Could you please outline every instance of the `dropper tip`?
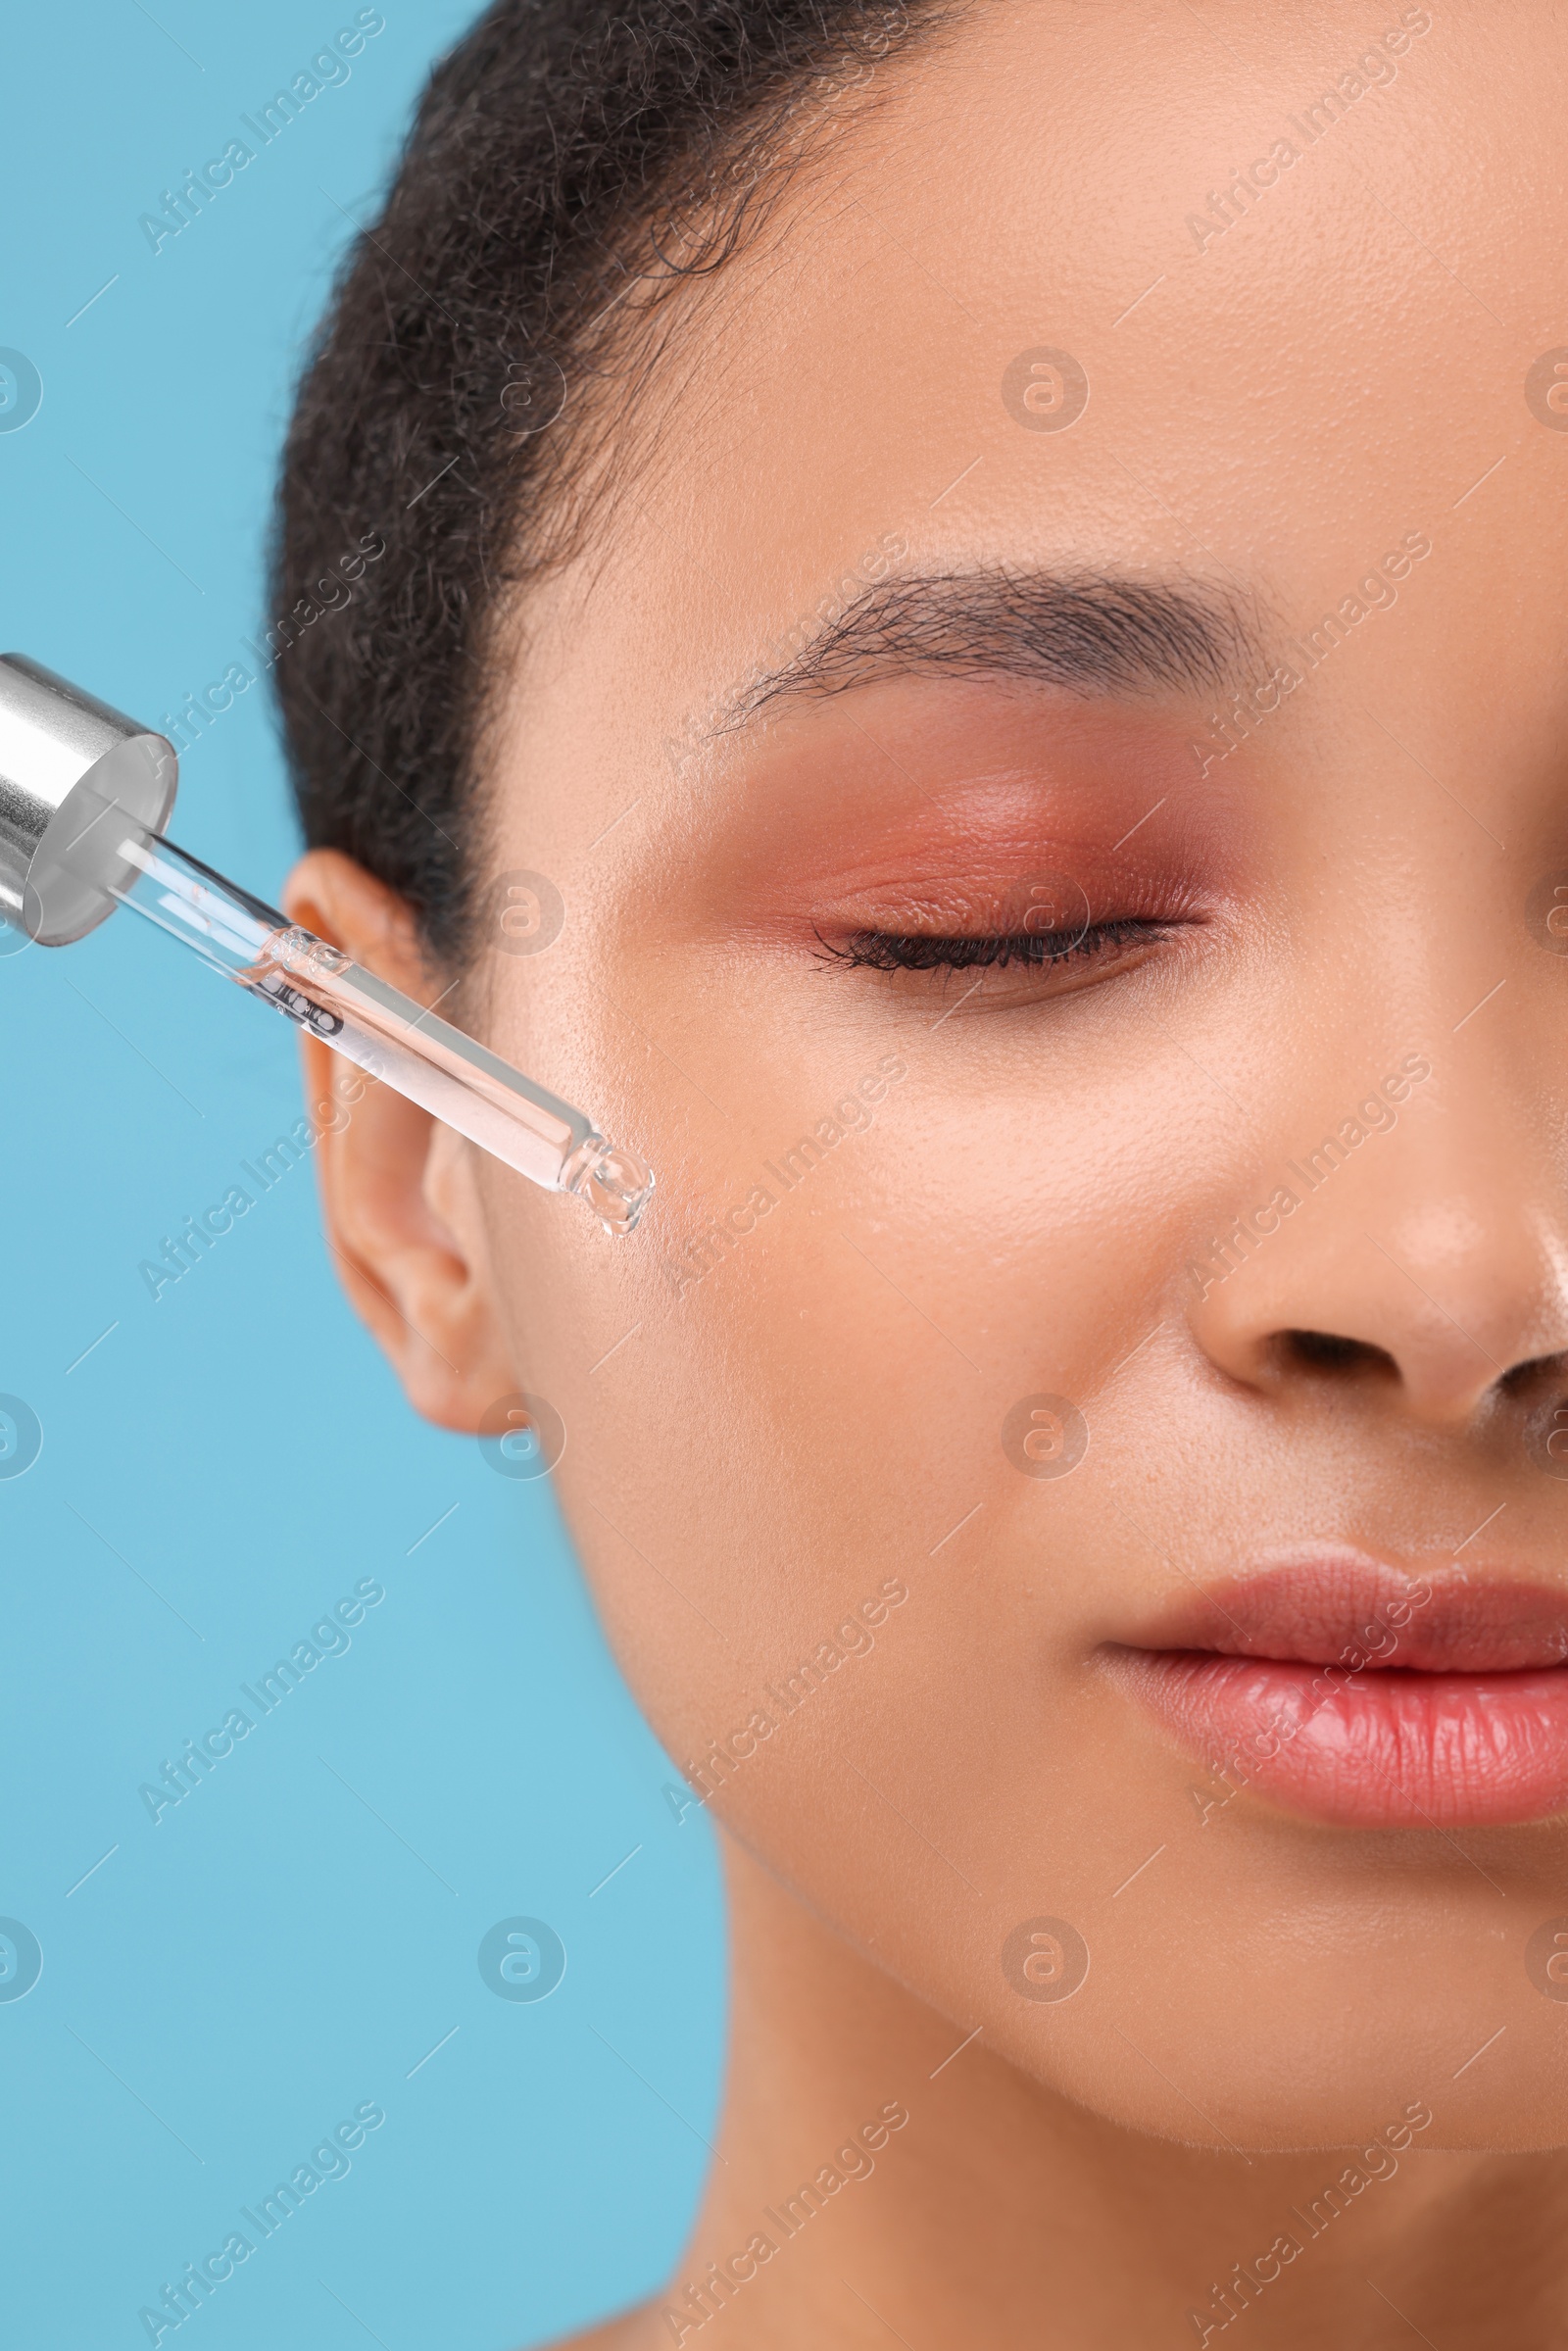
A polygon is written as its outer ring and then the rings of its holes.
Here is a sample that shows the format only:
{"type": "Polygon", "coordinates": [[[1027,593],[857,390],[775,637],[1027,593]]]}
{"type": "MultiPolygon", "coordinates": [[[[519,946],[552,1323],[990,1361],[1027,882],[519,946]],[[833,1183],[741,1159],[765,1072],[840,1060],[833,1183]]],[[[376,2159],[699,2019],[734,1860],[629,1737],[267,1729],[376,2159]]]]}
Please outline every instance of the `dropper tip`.
{"type": "Polygon", "coordinates": [[[577,1154],[578,1167],[565,1187],[593,1209],[607,1232],[617,1237],[630,1234],[635,1228],[655,1189],[655,1173],[635,1154],[594,1134],[577,1154]]]}

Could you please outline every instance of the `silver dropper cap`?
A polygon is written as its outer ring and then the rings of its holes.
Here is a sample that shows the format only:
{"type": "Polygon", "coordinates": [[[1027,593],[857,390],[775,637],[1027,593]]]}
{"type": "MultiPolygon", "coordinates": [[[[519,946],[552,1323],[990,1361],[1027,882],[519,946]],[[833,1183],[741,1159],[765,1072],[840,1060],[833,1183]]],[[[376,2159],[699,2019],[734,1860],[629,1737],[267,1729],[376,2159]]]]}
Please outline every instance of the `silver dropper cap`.
{"type": "Polygon", "coordinates": [[[171,742],[23,655],[0,655],[0,916],[43,946],[59,946],[79,939],[114,911],[117,903],[110,880],[122,881],[118,854],[121,828],[110,820],[115,811],[152,832],[162,833],[175,799],[177,759],[171,742]]]}

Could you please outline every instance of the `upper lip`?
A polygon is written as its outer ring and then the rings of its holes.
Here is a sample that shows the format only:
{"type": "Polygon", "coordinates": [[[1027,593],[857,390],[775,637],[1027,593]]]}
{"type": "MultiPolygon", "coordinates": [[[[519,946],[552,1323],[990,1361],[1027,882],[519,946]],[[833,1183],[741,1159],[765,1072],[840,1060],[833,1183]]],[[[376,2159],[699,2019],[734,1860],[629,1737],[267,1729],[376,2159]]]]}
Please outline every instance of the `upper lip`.
{"type": "Polygon", "coordinates": [[[1325,1665],[1335,1662],[1354,1671],[1497,1673],[1556,1666],[1568,1661],[1568,1592],[1500,1566],[1462,1566],[1444,1554],[1427,1565],[1397,1562],[1335,1545],[1293,1555],[1248,1572],[1226,1574],[1182,1597],[1145,1636],[1119,1645],[1146,1650],[1198,1651],[1325,1665]]]}

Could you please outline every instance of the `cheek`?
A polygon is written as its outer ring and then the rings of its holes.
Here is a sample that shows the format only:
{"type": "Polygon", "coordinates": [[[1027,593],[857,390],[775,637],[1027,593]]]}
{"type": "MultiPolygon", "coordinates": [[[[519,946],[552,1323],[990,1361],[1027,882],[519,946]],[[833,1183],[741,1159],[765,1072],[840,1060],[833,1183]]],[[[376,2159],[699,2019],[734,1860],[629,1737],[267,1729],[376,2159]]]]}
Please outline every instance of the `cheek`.
{"type": "MultiPolygon", "coordinates": [[[[1004,1445],[1009,1413],[1042,1393],[1083,1409],[1109,1370],[1157,1321],[1179,1243],[1182,1186],[1214,1152],[1214,1136],[1152,1022],[1129,1035],[1109,1012],[1061,1024],[1010,1014],[933,1021],[810,968],[797,980],[773,962],[708,988],[647,975],[637,1001],[676,1066],[643,1064],[631,1123],[661,1172],[654,1208],[631,1243],[600,1247],[562,1203],[513,1185],[490,1218],[521,1388],[543,1394],[564,1420],[568,1444],[556,1479],[626,1670],[662,1733],[689,1746],[725,1735],[774,1674],[822,1643],[886,1576],[935,1558],[934,1579],[964,1551],[950,1530],[980,1506],[994,1541],[1025,1541],[1047,1559],[1082,1557],[1080,1521],[1095,1523],[1096,1450],[1055,1483],[1021,1473],[1004,1445]],[[885,1088],[873,1124],[850,1132],[831,1109],[868,1072],[885,1088]],[[758,1640],[740,1674],[696,1611],[729,1634],[742,1618],[758,1640]]],[[[953,1585],[934,1584],[927,1618],[956,1644],[936,1699],[956,1712],[972,1702],[966,1680],[1013,1681],[992,1619],[977,1629],[953,1585]]],[[[869,1656],[851,1659],[843,1679],[891,1686],[902,1673],[897,1618],[869,1656]]],[[[1085,1598],[1082,1579],[1037,1601],[1047,1621],[1085,1598]]]]}
{"type": "Polygon", "coordinates": [[[1020,1808],[1034,1800],[1018,1753],[1068,1755],[1075,1733],[1046,1705],[1094,1587],[1106,1505],[1093,1449],[1054,1481],[1021,1472],[1004,1435],[1019,1401],[1039,1394],[1083,1400],[1154,1321],[1173,1245],[1147,1210],[1170,1186],[1173,1123],[1142,1079],[1095,1089],[1094,1117],[1083,1115],[1089,1071],[1080,1065],[1054,1152],[1039,1153],[1041,1081],[992,1089],[990,1147],[977,1161],[971,1054],[988,1050],[979,1038],[944,1058],[911,1051],[872,1128],[791,1161],[837,1071],[773,1078],[740,1140],[711,1118],[666,1180],[644,1249],[567,1255],[554,1201],[524,1202],[504,1272],[528,1379],[563,1414],[569,1440],[555,1481],[621,1665],[655,1727],[684,1768],[763,1710],[781,1731],[719,1781],[714,1806],[833,1913],[886,1938],[906,1917],[909,1966],[918,1970],[923,1895],[906,1876],[907,1842],[824,1835],[833,1747],[847,1739],[881,1786],[924,1777],[933,1752],[970,1757],[968,1772],[936,1804],[956,1807],[952,1835],[968,1851],[993,1838],[1002,1883],[1013,1872],[1020,1808]],[[893,1577],[909,1586],[869,1647],[822,1674],[786,1724],[772,1696],[893,1577]],[[724,1210],[764,1187],[773,1199],[747,1234],[726,1241],[724,1210]]]}

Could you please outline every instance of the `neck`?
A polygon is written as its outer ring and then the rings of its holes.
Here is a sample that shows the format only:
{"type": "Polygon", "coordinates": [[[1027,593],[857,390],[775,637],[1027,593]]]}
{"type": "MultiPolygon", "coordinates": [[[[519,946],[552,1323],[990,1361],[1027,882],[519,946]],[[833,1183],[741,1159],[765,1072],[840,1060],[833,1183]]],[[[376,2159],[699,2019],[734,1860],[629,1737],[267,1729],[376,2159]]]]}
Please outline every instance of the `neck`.
{"type": "Polygon", "coordinates": [[[1567,2264],[1558,2249],[1568,2212],[1568,2155],[1477,2155],[1411,2149],[1391,2177],[1350,2182],[1351,2150],[1250,2157],[1153,2140],[1099,2119],[1017,2071],[854,1950],[726,1836],[734,1960],[730,2075],[720,2143],[699,2224],[668,2287],[639,2314],[630,2341],[715,2351],[790,2351],[806,2340],[844,2351],[940,2344],[949,2351],[1036,2351],[1046,2334],[1064,2351],[1118,2351],[1130,2341],[1219,2346],[1242,2324],[1247,2351],[1322,2343],[1381,2345],[1433,2333],[1446,2351],[1473,2351],[1505,2339],[1514,2351],[1554,2344],[1567,2264]]]}

